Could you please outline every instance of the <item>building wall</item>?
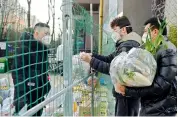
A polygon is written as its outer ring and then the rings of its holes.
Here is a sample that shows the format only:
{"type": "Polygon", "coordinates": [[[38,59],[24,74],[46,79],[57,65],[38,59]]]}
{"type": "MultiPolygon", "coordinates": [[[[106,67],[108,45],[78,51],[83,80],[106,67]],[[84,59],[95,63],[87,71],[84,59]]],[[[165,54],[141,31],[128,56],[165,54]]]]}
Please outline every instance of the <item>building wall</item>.
{"type": "Polygon", "coordinates": [[[135,31],[140,34],[142,33],[144,21],[151,17],[152,15],[151,7],[152,1],[150,0],[117,0],[117,10],[116,8],[115,13],[112,14],[109,9],[111,9],[116,3],[110,0],[104,0],[104,29],[109,29],[109,24],[111,20],[115,17],[117,17],[119,13],[123,12],[123,15],[127,16],[130,20],[133,28],[134,30],[135,31]]]}
{"type": "MultiPolygon", "coordinates": [[[[99,12],[98,11],[96,12],[97,11],[93,12],[93,23],[94,21],[93,29],[93,33],[94,31],[93,36],[94,44],[93,42],[94,46],[97,46],[98,44],[98,39],[99,25],[99,12]]],[[[91,35],[90,34],[86,34],[86,39],[85,48],[88,50],[90,50],[91,44],[91,35]]]]}
{"type": "MultiPolygon", "coordinates": [[[[93,24],[90,25],[93,25],[93,40],[95,41],[94,43],[95,45],[93,46],[98,45],[98,33],[99,27],[98,29],[99,25],[98,26],[99,22],[99,11],[96,11],[99,10],[99,2],[101,1],[97,0],[76,0],[75,2],[85,8],[85,10],[87,10],[90,15],[90,3],[94,4],[93,5],[93,11],[94,9],[93,13],[93,17],[92,15],[93,19],[93,24]],[[97,8],[98,6],[98,9],[97,8]]],[[[85,38],[84,36],[85,42],[85,48],[86,50],[90,50],[91,44],[91,34],[87,32],[86,34],[85,32],[85,38]]],[[[75,30],[75,26],[73,23],[73,27],[75,30]]],[[[79,17],[81,16],[76,16],[79,17]]]]}
{"type": "Polygon", "coordinates": [[[123,12],[123,0],[118,0],[118,14],[122,12],[123,12]]]}
{"type": "Polygon", "coordinates": [[[138,33],[138,34],[142,34],[143,29],[143,25],[146,20],[152,16],[151,7],[151,5],[152,1],[150,0],[123,0],[123,14],[128,17],[130,21],[134,31],[138,33]]]}
{"type": "Polygon", "coordinates": [[[98,43],[99,35],[98,37],[99,31],[99,10],[97,13],[96,11],[93,15],[93,20],[94,22],[93,33],[94,31],[93,36],[93,44],[95,45],[93,45],[95,48],[94,47],[95,51],[97,46],[98,48],[98,43]]]}
{"type": "Polygon", "coordinates": [[[106,22],[107,18],[109,15],[109,0],[104,0],[104,7],[103,5],[104,9],[103,10],[104,22],[106,22]]]}

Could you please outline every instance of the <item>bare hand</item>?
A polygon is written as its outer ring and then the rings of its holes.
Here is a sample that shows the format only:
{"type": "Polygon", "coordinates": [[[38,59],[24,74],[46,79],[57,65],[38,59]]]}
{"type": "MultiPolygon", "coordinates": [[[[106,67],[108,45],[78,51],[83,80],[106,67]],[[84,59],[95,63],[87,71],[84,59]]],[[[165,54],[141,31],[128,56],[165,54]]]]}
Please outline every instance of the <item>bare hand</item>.
{"type": "Polygon", "coordinates": [[[124,97],[125,93],[125,86],[121,85],[118,83],[117,83],[113,86],[115,87],[115,91],[118,93],[122,94],[124,97]]]}
{"type": "Polygon", "coordinates": [[[87,53],[84,52],[80,53],[80,58],[84,61],[88,63],[90,63],[90,62],[92,58],[90,53],[87,53]]]}
{"type": "MultiPolygon", "coordinates": [[[[92,77],[89,77],[87,83],[88,81],[88,85],[91,86],[92,86],[92,77]]],[[[96,87],[97,81],[97,79],[95,78],[93,78],[93,86],[96,87]]]]}

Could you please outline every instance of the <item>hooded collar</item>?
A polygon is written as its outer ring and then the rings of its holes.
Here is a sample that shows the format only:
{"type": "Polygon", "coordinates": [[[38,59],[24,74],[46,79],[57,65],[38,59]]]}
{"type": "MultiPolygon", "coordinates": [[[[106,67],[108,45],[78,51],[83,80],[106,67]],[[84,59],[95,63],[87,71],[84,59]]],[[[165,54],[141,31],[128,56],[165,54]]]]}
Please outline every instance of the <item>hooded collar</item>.
{"type": "Polygon", "coordinates": [[[122,39],[117,41],[115,46],[118,47],[122,42],[129,41],[135,41],[139,43],[141,46],[142,41],[141,40],[141,36],[139,35],[135,32],[132,32],[128,34],[123,37],[122,38],[122,39]]]}

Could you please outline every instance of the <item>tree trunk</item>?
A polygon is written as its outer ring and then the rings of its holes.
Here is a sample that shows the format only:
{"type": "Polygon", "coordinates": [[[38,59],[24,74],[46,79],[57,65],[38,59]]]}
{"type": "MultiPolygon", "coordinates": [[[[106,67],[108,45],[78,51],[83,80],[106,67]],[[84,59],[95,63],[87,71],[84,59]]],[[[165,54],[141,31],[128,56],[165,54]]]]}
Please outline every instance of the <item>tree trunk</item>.
{"type": "Polygon", "coordinates": [[[3,37],[4,26],[4,22],[5,10],[5,1],[2,2],[1,12],[1,16],[2,14],[1,19],[1,26],[0,24],[1,27],[0,34],[0,38],[2,41],[3,37]]]}
{"type": "Polygon", "coordinates": [[[31,10],[31,0],[27,0],[28,6],[28,8],[27,18],[28,22],[28,28],[30,28],[30,22],[31,10]]]}

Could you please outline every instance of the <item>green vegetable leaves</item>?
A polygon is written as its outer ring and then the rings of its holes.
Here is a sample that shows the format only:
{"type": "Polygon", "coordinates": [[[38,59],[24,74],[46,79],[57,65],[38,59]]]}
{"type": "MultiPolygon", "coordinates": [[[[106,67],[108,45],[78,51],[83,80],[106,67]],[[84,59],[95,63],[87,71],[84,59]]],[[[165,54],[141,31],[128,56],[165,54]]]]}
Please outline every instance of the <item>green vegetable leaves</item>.
{"type": "Polygon", "coordinates": [[[158,21],[160,26],[158,35],[155,40],[156,41],[152,41],[151,36],[151,28],[148,29],[148,33],[147,37],[146,42],[144,45],[146,50],[153,54],[154,56],[159,49],[161,44],[163,44],[165,48],[167,48],[167,44],[166,46],[164,38],[162,34],[165,28],[166,28],[167,22],[166,24],[166,19],[164,19],[162,23],[159,21],[159,18],[158,21]]]}

